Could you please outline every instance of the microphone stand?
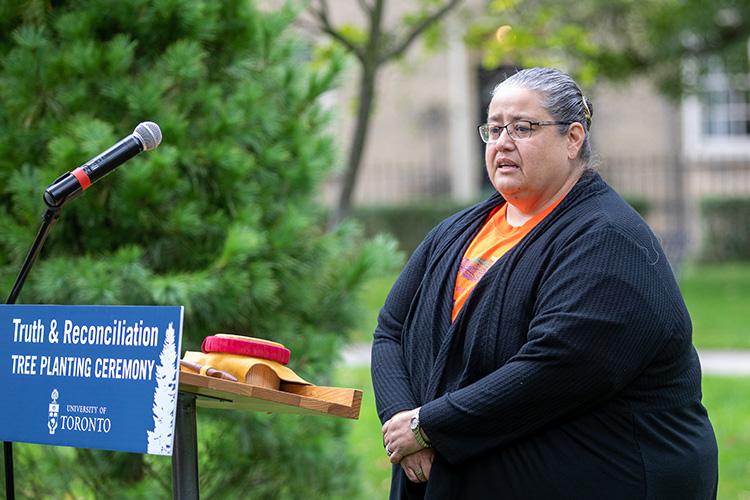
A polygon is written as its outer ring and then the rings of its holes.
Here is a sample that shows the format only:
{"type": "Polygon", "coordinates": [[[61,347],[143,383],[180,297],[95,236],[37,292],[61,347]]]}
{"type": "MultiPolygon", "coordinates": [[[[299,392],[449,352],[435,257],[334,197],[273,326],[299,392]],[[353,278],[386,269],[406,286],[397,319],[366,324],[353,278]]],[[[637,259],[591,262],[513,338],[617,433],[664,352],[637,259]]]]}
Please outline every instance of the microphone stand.
{"type": "MultiPolygon", "coordinates": [[[[52,206],[49,203],[42,217],[43,220],[36,237],[24,261],[20,272],[16,280],[11,292],[6,301],[6,304],[14,304],[23,286],[25,281],[45,242],[49,232],[60,216],[62,205],[52,206]]],[[[14,486],[13,453],[12,442],[3,441],[4,455],[5,476],[6,490],[6,498],[9,500],[15,500],[14,486]]]]}

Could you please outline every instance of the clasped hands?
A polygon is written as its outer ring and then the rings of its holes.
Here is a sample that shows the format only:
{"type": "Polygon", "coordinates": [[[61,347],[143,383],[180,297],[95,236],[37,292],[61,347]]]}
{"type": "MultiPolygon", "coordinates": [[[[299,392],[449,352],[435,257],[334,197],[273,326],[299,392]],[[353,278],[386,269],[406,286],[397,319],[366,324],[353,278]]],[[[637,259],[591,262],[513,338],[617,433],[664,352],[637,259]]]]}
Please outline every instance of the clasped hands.
{"type": "Polygon", "coordinates": [[[403,411],[396,414],[382,426],[384,444],[391,463],[400,465],[411,482],[424,482],[428,480],[435,452],[433,448],[424,448],[417,442],[410,425],[411,420],[419,408],[413,410],[403,411]]]}

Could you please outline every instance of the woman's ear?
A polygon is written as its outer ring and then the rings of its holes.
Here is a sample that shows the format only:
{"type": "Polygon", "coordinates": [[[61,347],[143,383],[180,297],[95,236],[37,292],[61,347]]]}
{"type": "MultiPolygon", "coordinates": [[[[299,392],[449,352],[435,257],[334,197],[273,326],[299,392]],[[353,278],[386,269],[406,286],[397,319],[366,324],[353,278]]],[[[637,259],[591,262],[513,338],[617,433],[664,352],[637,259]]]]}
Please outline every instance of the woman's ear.
{"type": "Polygon", "coordinates": [[[569,126],[567,134],[568,143],[567,148],[569,161],[577,159],[585,139],[585,131],[581,123],[575,122],[569,126]]]}

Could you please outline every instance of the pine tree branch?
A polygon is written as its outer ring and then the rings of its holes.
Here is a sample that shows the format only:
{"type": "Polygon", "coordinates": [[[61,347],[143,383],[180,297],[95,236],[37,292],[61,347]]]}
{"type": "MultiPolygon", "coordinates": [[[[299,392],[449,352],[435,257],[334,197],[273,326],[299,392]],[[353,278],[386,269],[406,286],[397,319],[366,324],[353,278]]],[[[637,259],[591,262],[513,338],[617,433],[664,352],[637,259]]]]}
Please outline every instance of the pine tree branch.
{"type": "Polygon", "coordinates": [[[146,473],[145,475],[156,480],[160,485],[165,493],[165,495],[171,491],[172,487],[171,481],[167,481],[164,477],[164,474],[160,473],[163,471],[157,471],[148,460],[144,460],[144,469],[146,473]]]}
{"type": "Polygon", "coordinates": [[[327,0],[319,0],[319,7],[317,8],[310,6],[310,10],[318,21],[318,28],[323,32],[327,34],[337,41],[357,57],[360,61],[364,61],[365,56],[361,48],[357,46],[348,39],[339,31],[334,27],[330,20],[327,0]]]}
{"type": "Polygon", "coordinates": [[[384,53],[380,59],[381,63],[401,56],[421,33],[459,4],[462,0],[450,0],[426,17],[409,32],[406,34],[401,42],[396,44],[393,49],[384,53]]]}

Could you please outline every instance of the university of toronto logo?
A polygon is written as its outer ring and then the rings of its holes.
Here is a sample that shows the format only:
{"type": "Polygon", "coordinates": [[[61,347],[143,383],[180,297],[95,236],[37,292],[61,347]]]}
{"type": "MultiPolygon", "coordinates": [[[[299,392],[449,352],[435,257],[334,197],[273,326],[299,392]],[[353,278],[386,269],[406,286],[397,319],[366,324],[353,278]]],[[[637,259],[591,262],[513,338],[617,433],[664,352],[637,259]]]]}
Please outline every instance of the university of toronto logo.
{"type": "Polygon", "coordinates": [[[53,389],[51,396],[51,401],[49,405],[49,417],[48,426],[50,435],[54,435],[57,428],[57,418],[59,411],[59,405],[56,400],[60,397],[57,389],[53,389]]]}

